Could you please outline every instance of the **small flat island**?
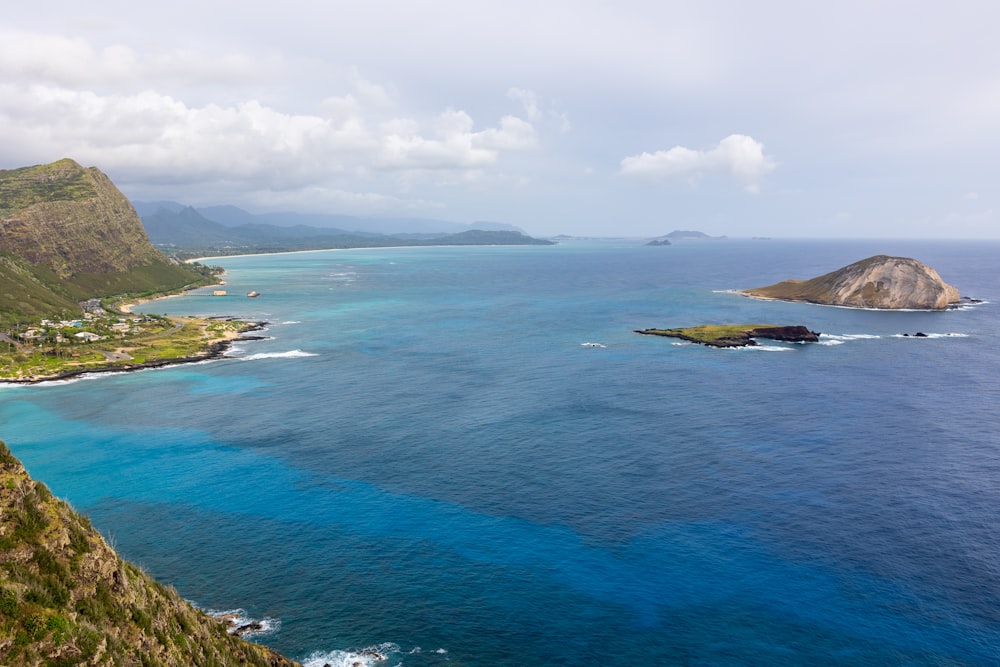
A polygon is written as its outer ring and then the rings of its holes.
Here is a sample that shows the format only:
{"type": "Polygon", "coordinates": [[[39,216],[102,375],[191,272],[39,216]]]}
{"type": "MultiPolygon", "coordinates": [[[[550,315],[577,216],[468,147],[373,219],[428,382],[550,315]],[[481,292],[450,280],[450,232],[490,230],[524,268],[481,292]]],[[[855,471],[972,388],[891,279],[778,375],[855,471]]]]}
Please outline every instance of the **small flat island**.
{"type": "Polygon", "coordinates": [[[758,345],[754,339],[759,338],[788,342],[818,342],[820,334],[800,325],[746,324],[734,325],[705,325],[683,328],[635,330],[638,334],[672,337],[713,347],[728,348],[758,345]]]}

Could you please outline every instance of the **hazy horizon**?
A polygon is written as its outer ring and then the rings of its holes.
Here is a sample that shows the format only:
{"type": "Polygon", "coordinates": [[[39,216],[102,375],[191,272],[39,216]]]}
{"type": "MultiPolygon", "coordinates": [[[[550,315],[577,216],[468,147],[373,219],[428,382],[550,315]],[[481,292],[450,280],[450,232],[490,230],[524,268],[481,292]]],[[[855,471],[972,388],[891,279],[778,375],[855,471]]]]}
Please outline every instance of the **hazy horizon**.
{"type": "Polygon", "coordinates": [[[0,169],[71,159],[104,170],[132,200],[172,200],[199,207],[229,203],[256,214],[276,211],[508,223],[536,236],[656,237],[680,228],[733,237],[832,238],[1000,238],[995,162],[1000,136],[1000,47],[992,34],[1000,6],[980,1],[922,7],[897,1],[820,6],[784,1],[755,5],[726,0],[708,4],[638,2],[544,3],[372,2],[346,10],[293,0],[282,4],[173,2],[165,6],[137,7],[101,0],[84,5],[54,0],[43,15],[25,4],[8,8],[0,35],[0,169]]]}

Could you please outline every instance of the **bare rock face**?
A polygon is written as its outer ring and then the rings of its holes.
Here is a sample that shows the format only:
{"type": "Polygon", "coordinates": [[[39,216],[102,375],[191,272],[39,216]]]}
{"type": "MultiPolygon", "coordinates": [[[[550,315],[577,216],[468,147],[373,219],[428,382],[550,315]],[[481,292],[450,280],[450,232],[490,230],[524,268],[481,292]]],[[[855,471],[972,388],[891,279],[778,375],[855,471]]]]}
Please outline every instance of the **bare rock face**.
{"type": "Polygon", "coordinates": [[[789,280],[765,287],[755,288],[742,291],[746,296],[863,308],[894,309],[941,310],[960,300],[958,289],[942,280],[935,270],[911,258],[877,255],[852,264],[827,274],[807,280],[789,280]]]}

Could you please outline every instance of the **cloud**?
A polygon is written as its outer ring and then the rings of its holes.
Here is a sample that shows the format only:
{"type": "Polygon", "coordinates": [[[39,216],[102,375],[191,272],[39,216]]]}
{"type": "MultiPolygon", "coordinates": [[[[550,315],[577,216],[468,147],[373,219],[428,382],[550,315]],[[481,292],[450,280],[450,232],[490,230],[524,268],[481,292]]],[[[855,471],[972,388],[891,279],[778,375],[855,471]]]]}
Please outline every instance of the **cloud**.
{"type": "Polygon", "coordinates": [[[76,90],[98,90],[113,88],[120,92],[169,83],[189,85],[206,84],[229,86],[262,79],[273,75],[279,65],[273,57],[252,56],[239,53],[210,54],[191,50],[179,49],[153,54],[145,59],[130,46],[115,44],[98,47],[81,38],[33,32],[7,30],[0,32],[0,76],[4,81],[53,86],[76,90]]]}
{"type": "Polygon", "coordinates": [[[547,110],[543,111],[538,101],[537,95],[533,91],[512,86],[507,93],[508,98],[520,102],[529,121],[536,123],[540,122],[547,116],[553,120],[559,128],[560,132],[567,132],[572,128],[567,114],[551,106],[547,110]]]}
{"type": "MultiPolygon", "coordinates": [[[[368,81],[354,70],[349,79],[350,91],[324,98],[310,111],[287,112],[253,98],[230,103],[193,104],[154,89],[106,94],[84,86],[83,78],[66,71],[30,83],[27,76],[0,84],[0,133],[5,145],[5,159],[18,166],[67,156],[109,171],[128,171],[130,179],[153,178],[192,183],[246,179],[259,188],[301,187],[311,183],[325,184],[342,176],[367,177],[378,172],[445,170],[483,170],[497,164],[505,154],[529,151],[537,146],[536,128],[529,120],[505,114],[492,126],[478,127],[468,112],[449,108],[426,120],[404,115],[394,117],[396,102],[387,88],[368,81]]],[[[93,53],[74,42],[57,41],[63,54],[76,48],[81,54],[93,53]]]]}
{"type": "Polygon", "coordinates": [[[759,192],[759,184],[763,177],[775,168],[775,161],[764,153],[764,145],[747,135],[732,134],[723,139],[713,148],[701,151],[679,146],[651,153],[647,152],[624,158],[621,162],[621,173],[626,176],[655,183],[673,181],[679,181],[696,184],[707,175],[727,174],[735,178],[748,192],[755,193],[759,192]]]}

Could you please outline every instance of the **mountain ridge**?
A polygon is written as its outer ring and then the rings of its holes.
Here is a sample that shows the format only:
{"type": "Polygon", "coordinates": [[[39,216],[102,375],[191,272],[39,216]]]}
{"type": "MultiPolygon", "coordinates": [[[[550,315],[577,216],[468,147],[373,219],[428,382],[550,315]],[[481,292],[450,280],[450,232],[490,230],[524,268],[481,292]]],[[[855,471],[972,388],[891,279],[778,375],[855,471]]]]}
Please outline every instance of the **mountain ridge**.
{"type": "Polygon", "coordinates": [[[95,167],[85,168],[67,158],[50,164],[0,171],[0,323],[42,317],[60,311],[76,315],[80,313],[79,301],[130,292],[169,291],[209,280],[208,275],[169,260],[152,245],[133,206],[105,174],[95,167]]]}
{"type": "MultiPolygon", "coordinates": [[[[269,216],[255,216],[235,207],[215,207],[211,209],[200,209],[171,202],[160,202],[152,211],[148,205],[140,205],[141,220],[152,242],[158,247],[179,257],[342,248],[440,245],[552,245],[551,241],[533,238],[513,227],[490,223],[485,226],[511,227],[507,229],[471,229],[463,225],[459,227],[462,231],[433,233],[417,232],[386,234],[368,231],[348,231],[342,228],[313,226],[308,224],[288,224],[288,218],[281,225],[264,222],[269,216]],[[209,214],[223,209],[227,212],[227,224],[210,218],[209,214]]],[[[292,220],[310,220],[305,216],[297,216],[292,220]]]]}
{"type": "Polygon", "coordinates": [[[132,202],[142,219],[164,210],[174,213],[186,208],[192,208],[205,218],[228,228],[251,224],[271,225],[277,227],[307,226],[326,231],[331,229],[350,234],[373,234],[384,235],[407,234],[446,234],[472,230],[495,231],[513,231],[525,233],[523,229],[512,224],[488,221],[477,221],[469,224],[430,218],[361,217],[343,214],[303,213],[295,211],[252,213],[234,205],[190,206],[173,201],[140,201],[132,202]]]}

